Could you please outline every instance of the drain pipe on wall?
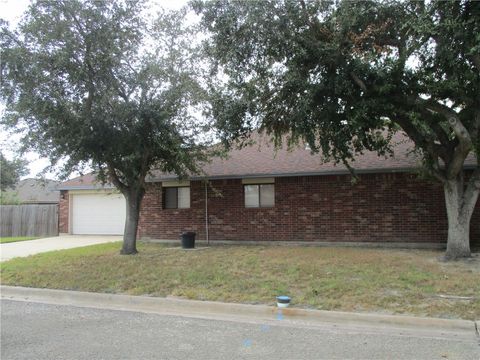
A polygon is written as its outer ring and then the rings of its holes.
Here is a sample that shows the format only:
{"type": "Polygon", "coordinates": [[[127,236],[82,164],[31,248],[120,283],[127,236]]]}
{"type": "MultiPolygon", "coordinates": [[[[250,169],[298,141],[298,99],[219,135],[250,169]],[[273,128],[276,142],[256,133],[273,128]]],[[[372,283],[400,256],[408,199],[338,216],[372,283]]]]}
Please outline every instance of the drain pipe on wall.
{"type": "Polygon", "coordinates": [[[206,178],[204,183],[205,185],[205,227],[206,235],[207,245],[209,245],[209,230],[208,211],[208,181],[206,178]]]}

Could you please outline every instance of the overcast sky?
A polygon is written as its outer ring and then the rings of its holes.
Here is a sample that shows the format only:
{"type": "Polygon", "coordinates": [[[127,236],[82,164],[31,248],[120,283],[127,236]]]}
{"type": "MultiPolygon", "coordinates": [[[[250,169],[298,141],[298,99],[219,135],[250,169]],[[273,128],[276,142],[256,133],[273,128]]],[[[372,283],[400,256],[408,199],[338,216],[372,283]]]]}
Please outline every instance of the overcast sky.
{"type": "MultiPolygon", "coordinates": [[[[28,7],[30,0],[0,0],[0,18],[7,21],[14,26],[18,23],[23,13],[28,7]]],[[[13,159],[15,149],[18,148],[19,137],[8,133],[4,129],[0,128],[0,147],[4,155],[9,159],[13,159]]],[[[29,167],[30,173],[23,178],[34,177],[49,165],[49,160],[40,158],[37,153],[30,152],[25,155],[25,158],[30,162],[29,167]]],[[[149,0],[153,7],[172,9],[179,9],[189,1],[187,0],[149,0]]],[[[4,106],[0,102],[0,116],[2,116],[4,106]]],[[[47,174],[47,178],[54,178],[54,174],[47,174]]]]}

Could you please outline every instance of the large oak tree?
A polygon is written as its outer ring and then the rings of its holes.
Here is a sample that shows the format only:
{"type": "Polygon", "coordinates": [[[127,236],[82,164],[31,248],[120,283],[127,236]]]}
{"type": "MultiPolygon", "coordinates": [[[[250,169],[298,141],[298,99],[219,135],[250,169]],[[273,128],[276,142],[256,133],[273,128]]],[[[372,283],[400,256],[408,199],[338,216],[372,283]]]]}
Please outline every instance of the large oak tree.
{"type": "Polygon", "coordinates": [[[43,0],[32,3],[17,28],[12,31],[4,24],[1,34],[2,60],[1,98],[6,104],[6,114],[1,122],[12,129],[23,131],[25,147],[36,151],[56,164],[62,164],[64,174],[90,167],[95,170],[100,181],[112,183],[126,198],[127,211],[122,254],[136,254],[136,239],[140,207],[145,191],[145,178],[153,168],[181,176],[197,171],[197,163],[205,157],[204,147],[198,144],[198,124],[192,116],[201,96],[202,91],[195,80],[190,31],[183,23],[184,13],[161,13],[158,18],[152,19],[144,1],[43,0]]]}
{"type": "Polygon", "coordinates": [[[270,133],[279,141],[284,134],[290,134],[291,141],[306,140],[311,148],[350,166],[357,152],[367,149],[383,152],[388,150],[389,133],[402,129],[413,141],[426,171],[443,184],[448,218],[448,237],[446,259],[470,257],[469,228],[480,187],[479,149],[480,145],[480,1],[318,1],[284,0],[244,1],[229,0],[209,1],[198,0],[191,4],[202,17],[203,26],[209,33],[206,51],[212,62],[212,75],[218,75],[212,83],[213,113],[228,140],[239,137],[258,126],[270,133]],[[469,172],[465,172],[467,157],[473,162],[469,172]]]}
{"type": "Polygon", "coordinates": [[[2,196],[4,195],[3,192],[9,188],[14,188],[19,181],[21,177],[28,174],[27,161],[21,158],[16,158],[12,160],[8,160],[0,151],[0,191],[2,192],[2,196]]]}

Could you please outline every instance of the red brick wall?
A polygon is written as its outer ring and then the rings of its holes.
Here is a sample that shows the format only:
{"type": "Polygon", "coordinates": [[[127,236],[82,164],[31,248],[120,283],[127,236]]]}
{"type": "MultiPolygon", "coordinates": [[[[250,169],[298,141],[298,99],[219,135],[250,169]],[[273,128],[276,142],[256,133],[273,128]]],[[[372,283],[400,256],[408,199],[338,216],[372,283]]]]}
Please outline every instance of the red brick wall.
{"type": "Polygon", "coordinates": [[[69,195],[68,191],[63,190],[60,192],[59,211],[59,232],[62,233],[68,233],[69,231],[69,227],[68,223],[69,219],[69,195]]]}
{"type": "MultiPolygon", "coordinates": [[[[352,185],[350,176],[320,176],[275,178],[275,208],[245,208],[242,180],[213,180],[212,185],[222,196],[216,196],[209,188],[209,231],[211,240],[264,240],[287,241],[339,241],[382,242],[445,242],[447,237],[447,224],[442,186],[417,179],[413,174],[396,173],[361,175],[359,183],[352,185]]],[[[205,217],[204,188],[201,182],[194,180],[191,184],[191,209],[162,209],[162,192],[160,184],[151,184],[143,200],[139,232],[140,236],[158,239],[177,239],[183,230],[196,230],[198,239],[205,239],[205,217]]],[[[480,204],[478,204],[471,222],[471,241],[480,244],[480,204]]]]}

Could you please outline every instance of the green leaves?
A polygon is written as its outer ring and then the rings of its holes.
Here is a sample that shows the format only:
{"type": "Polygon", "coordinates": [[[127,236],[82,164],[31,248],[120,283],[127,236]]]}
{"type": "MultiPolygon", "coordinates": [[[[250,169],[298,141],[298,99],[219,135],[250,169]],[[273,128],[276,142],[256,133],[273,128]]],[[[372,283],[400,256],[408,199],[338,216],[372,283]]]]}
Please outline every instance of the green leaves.
{"type": "Polygon", "coordinates": [[[3,192],[9,188],[13,189],[20,179],[23,176],[28,174],[27,166],[28,162],[20,158],[17,158],[10,161],[0,152],[0,191],[2,191],[2,197],[4,196],[3,192]]]}
{"type": "Polygon", "coordinates": [[[101,180],[110,181],[115,177],[122,186],[143,186],[145,176],[154,167],[181,175],[198,171],[197,161],[203,159],[204,144],[196,144],[191,137],[198,126],[189,110],[191,106],[196,106],[202,101],[203,91],[197,80],[193,57],[194,49],[190,43],[191,31],[184,23],[185,12],[163,12],[155,20],[145,16],[145,1],[107,2],[72,0],[67,1],[47,0],[32,3],[22,23],[13,33],[4,25],[2,29],[2,79],[1,94],[7,105],[7,116],[1,122],[12,129],[26,128],[24,145],[51,159],[53,163],[64,161],[63,172],[67,176],[71,171],[92,168],[97,171],[101,180]]]}
{"type": "MultiPolygon", "coordinates": [[[[211,60],[212,73],[223,80],[216,85],[212,111],[226,141],[230,141],[259,127],[274,135],[277,140],[288,133],[294,142],[301,139],[308,142],[313,151],[320,151],[338,161],[351,161],[356,153],[364,149],[375,150],[382,154],[388,151],[388,134],[400,128],[408,134],[425,156],[425,165],[432,170],[431,163],[444,163],[448,167],[456,156],[461,157],[454,162],[464,162],[468,152],[455,150],[460,143],[469,143],[468,139],[455,138],[447,116],[456,116],[469,131],[469,137],[479,140],[480,54],[474,50],[478,48],[480,5],[470,1],[418,2],[380,1],[340,2],[268,1],[244,2],[224,0],[214,2],[196,0],[191,5],[201,15],[204,30],[210,32],[205,44],[205,53],[211,60]],[[379,139],[376,130],[382,130],[384,140],[379,139]],[[427,98],[431,106],[424,105],[427,98]]],[[[437,166],[435,170],[439,178],[444,177],[437,166]]]]}

